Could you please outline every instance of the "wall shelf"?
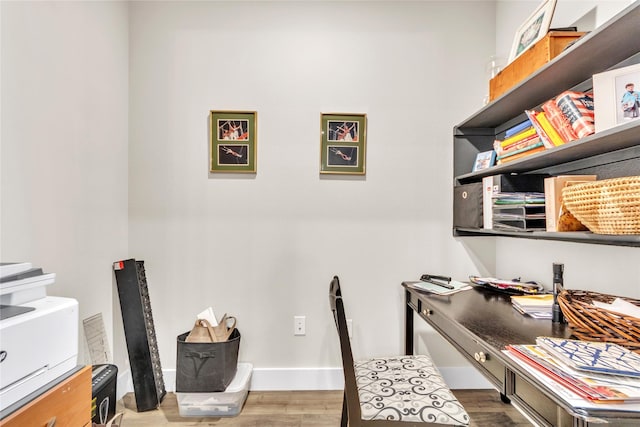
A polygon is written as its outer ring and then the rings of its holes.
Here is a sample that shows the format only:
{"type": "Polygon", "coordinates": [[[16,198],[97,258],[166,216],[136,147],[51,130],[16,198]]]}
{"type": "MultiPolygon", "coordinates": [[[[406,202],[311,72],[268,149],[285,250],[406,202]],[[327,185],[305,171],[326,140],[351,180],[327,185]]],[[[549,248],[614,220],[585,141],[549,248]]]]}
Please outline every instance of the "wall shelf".
{"type": "MultiPolygon", "coordinates": [[[[601,179],[635,175],[640,175],[640,120],[632,121],[564,145],[528,156],[518,160],[477,172],[471,171],[476,155],[480,152],[491,150],[495,139],[502,138],[506,129],[526,119],[524,110],[535,108],[566,90],[581,90],[590,89],[593,74],[633,63],[640,63],[640,1],[636,1],[609,21],[580,39],[572,46],[523,81],[455,127],[453,132],[454,148],[454,186],[482,181],[482,177],[500,174],[548,173],[552,175],[567,174],[595,174],[601,179]]],[[[501,236],[624,246],[640,246],[640,235],[625,236],[599,235],[591,233],[510,232],[501,230],[492,230],[461,228],[453,228],[455,236],[501,236]]]]}

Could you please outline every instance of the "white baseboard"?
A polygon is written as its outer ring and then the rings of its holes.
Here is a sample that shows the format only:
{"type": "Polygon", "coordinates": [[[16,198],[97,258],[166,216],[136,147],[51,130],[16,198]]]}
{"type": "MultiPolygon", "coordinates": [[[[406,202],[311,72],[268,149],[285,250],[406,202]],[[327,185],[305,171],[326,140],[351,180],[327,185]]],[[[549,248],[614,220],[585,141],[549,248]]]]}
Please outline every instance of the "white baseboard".
{"type": "MultiPolygon", "coordinates": [[[[342,368],[253,368],[250,390],[257,391],[303,390],[343,390],[343,384],[342,368]]],[[[451,389],[490,389],[494,388],[474,367],[441,367],[439,369],[445,381],[451,389]]],[[[133,392],[133,385],[129,370],[119,374],[117,387],[118,393],[117,399],[122,398],[126,393],[133,392]]],[[[166,392],[175,392],[175,379],[176,373],[175,369],[164,369],[163,376],[166,392]]]]}

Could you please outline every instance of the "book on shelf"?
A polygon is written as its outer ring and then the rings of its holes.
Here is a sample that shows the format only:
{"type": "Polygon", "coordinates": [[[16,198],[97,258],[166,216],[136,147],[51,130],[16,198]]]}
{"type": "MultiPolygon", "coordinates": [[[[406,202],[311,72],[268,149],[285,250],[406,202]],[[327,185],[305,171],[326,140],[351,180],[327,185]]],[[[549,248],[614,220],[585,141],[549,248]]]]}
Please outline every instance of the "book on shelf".
{"type": "Polygon", "coordinates": [[[533,126],[529,126],[522,131],[510,137],[505,138],[505,139],[500,141],[500,147],[506,148],[535,134],[537,132],[533,126]]]}
{"type": "Polygon", "coordinates": [[[533,150],[539,147],[543,147],[543,143],[542,142],[538,140],[538,141],[520,148],[514,149],[515,150],[510,150],[497,156],[496,159],[498,160],[502,160],[509,157],[522,153],[533,150]]]}
{"type": "Polygon", "coordinates": [[[554,148],[555,146],[551,141],[549,136],[546,133],[537,119],[537,112],[534,110],[525,110],[525,113],[530,120],[538,135],[546,148],[554,148]]]}
{"type": "Polygon", "coordinates": [[[545,112],[546,111],[542,111],[537,113],[536,117],[540,125],[544,130],[548,136],[552,144],[557,147],[566,143],[549,120],[545,112]]]}
{"type": "Polygon", "coordinates": [[[624,347],[613,343],[603,342],[597,342],[549,337],[537,337],[536,344],[563,363],[577,370],[592,373],[626,376],[640,379],[640,355],[632,352],[624,347]]]}
{"type": "Polygon", "coordinates": [[[528,119],[506,130],[505,133],[504,137],[505,139],[517,134],[518,133],[530,127],[531,127],[531,123],[529,119],[528,119]]]}
{"type": "Polygon", "coordinates": [[[529,149],[522,152],[505,157],[499,159],[495,162],[498,165],[506,163],[517,160],[530,155],[546,150],[546,146],[542,145],[541,146],[533,147],[529,149]]]}
{"type": "Polygon", "coordinates": [[[562,189],[569,183],[578,182],[595,181],[598,177],[595,175],[562,175],[544,179],[545,210],[546,218],[546,231],[550,232],[554,232],[558,231],[558,220],[559,222],[562,206],[562,189]]]}
{"type": "Polygon", "coordinates": [[[547,118],[565,143],[578,139],[578,137],[572,127],[567,117],[561,111],[556,103],[555,99],[552,99],[545,102],[542,106],[542,108],[545,113],[547,118]]]}
{"type": "Polygon", "coordinates": [[[517,295],[511,296],[511,301],[514,308],[519,312],[523,314],[528,315],[534,318],[543,319],[552,319],[553,294],[542,294],[540,295],[517,295]]]}
{"type": "Polygon", "coordinates": [[[531,369],[551,379],[557,384],[566,388],[583,398],[593,402],[608,403],[633,403],[640,402],[640,383],[632,378],[609,375],[590,374],[578,371],[570,367],[538,345],[510,345],[505,348],[505,353],[522,361],[531,369]]]}
{"type": "Polygon", "coordinates": [[[534,134],[521,140],[514,143],[506,147],[502,147],[499,140],[494,141],[494,149],[498,157],[499,156],[503,156],[509,154],[526,147],[533,145],[541,141],[538,135],[535,132],[534,134]]]}
{"type": "Polygon", "coordinates": [[[571,91],[565,91],[556,97],[556,103],[563,114],[568,120],[579,139],[595,133],[594,114],[594,101],[591,93],[571,91]]]}

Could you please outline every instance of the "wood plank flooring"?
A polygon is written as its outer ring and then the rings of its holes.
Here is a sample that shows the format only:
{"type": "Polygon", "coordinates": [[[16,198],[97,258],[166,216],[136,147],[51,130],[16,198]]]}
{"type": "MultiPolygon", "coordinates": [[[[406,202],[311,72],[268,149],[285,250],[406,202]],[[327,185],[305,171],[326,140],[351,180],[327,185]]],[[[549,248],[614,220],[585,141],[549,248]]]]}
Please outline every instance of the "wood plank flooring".
{"type": "MultiPolygon", "coordinates": [[[[340,416],[342,401],[342,391],[278,391],[260,392],[250,392],[241,413],[235,417],[209,417],[205,418],[191,417],[180,417],[176,396],[173,392],[167,394],[158,410],[137,413],[135,409],[135,397],[131,392],[117,403],[117,411],[124,411],[123,427],[139,427],[143,426],[164,427],[214,426],[235,427],[338,427],[340,423],[340,416]]],[[[453,390],[455,394],[470,415],[472,421],[470,427],[528,427],[532,425],[512,406],[501,402],[499,395],[495,390],[453,390]]]]}

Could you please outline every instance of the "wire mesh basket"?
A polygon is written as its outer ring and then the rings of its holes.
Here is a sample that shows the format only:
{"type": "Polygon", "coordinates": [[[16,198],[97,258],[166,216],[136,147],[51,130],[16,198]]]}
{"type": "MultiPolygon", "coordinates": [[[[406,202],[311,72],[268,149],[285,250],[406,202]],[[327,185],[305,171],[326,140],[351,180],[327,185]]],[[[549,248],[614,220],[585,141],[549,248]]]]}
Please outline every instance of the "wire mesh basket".
{"type": "Polygon", "coordinates": [[[582,340],[608,342],[621,345],[636,353],[640,353],[640,318],[630,316],[594,306],[592,301],[597,301],[610,304],[618,297],[630,303],[640,307],[640,301],[633,299],[589,291],[575,290],[564,290],[558,295],[558,303],[575,337],[582,340]]]}
{"type": "Polygon", "coordinates": [[[629,234],[640,234],[640,175],[627,177],[601,180],[581,183],[565,187],[562,191],[563,203],[572,214],[593,233],[618,235],[629,234]]]}

